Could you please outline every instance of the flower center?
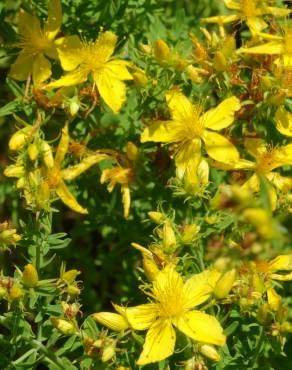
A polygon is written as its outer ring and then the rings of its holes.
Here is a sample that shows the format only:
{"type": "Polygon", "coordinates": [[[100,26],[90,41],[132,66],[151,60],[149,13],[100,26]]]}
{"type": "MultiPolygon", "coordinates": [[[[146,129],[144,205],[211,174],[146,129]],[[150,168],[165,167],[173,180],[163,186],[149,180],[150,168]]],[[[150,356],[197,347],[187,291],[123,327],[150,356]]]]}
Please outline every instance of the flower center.
{"type": "Polygon", "coordinates": [[[184,139],[191,139],[200,138],[202,135],[204,130],[204,126],[202,121],[200,118],[200,116],[202,112],[202,108],[198,105],[194,105],[193,107],[193,111],[190,117],[187,117],[184,122],[184,128],[183,133],[184,139]]]}
{"type": "Polygon", "coordinates": [[[23,48],[29,54],[35,55],[43,51],[51,46],[51,41],[44,36],[46,35],[40,34],[34,34],[36,35],[31,35],[28,37],[23,37],[19,43],[16,45],[20,48],[23,48]]]}
{"type": "Polygon", "coordinates": [[[84,44],[84,49],[80,51],[83,55],[83,63],[87,69],[94,71],[95,71],[103,67],[103,66],[106,61],[106,59],[102,48],[97,48],[95,44],[96,43],[91,42],[84,44]]]}
{"type": "Polygon", "coordinates": [[[273,168],[275,164],[275,148],[269,147],[268,147],[266,151],[259,159],[257,168],[259,173],[264,174],[266,174],[270,172],[273,168]]]}

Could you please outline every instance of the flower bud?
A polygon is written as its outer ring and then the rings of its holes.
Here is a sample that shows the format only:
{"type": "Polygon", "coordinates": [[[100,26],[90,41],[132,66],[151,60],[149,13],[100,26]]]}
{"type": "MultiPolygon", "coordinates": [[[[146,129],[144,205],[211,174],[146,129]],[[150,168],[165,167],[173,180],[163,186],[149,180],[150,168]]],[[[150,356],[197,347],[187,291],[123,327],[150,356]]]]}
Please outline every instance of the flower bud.
{"type": "Polygon", "coordinates": [[[186,244],[188,244],[192,242],[198,233],[200,229],[200,228],[198,225],[194,224],[189,224],[184,227],[182,235],[182,242],[186,244]]]}
{"type": "Polygon", "coordinates": [[[265,303],[260,306],[258,311],[257,318],[258,322],[262,325],[268,325],[272,322],[273,318],[273,317],[270,311],[269,310],[269,304],[267,303],[265,303]]]}
{"type": "Polygon", "coordinates": [[[223,274],[223,275],[216,284],[215,288],[214,289],[214,296],[219,299],[223,299],[223,298],[227,297],[231,290],[236,278],[236,271],[237,270],[233,269],[229,271],[223,274]]]}
{"type": "Polygon", "coordinates": [[[140,70],[138,70],[132,74],[135,85],[139,86],[140,87],[145,87],[147,85],[148,81],[148,79],[144,71],[140,70]]]}
{"type": "Polygon", "coordinates": [[[292,333],[292,327],[291,323],[290,323],[286,321],[284,322],[280,325],[280,332],[285,334],[288,333],[292,333]]]}
{"type": "Polygon", "coordinates": [[[80,102],[78,98],[78,96],[74,96],[74,97],[70,99],[69,107],[69,111],[72,116],[75,116],[78,112],[80,108],[80,102]]]}
{"type": "Polygon", "coordinates": [[[278,311],[280,307],[281,303],[281,298],[276,292],[273,288],[269,288],[267,291],[268,305],[269,303],[270,308],[274,311],[278,311]]]}
{"type": "Polygon", "coordinates": [[[163,66],[167,65],[169,63],[170,55],[170,49],[169,47],[163,40],[159,39],[155,41],[154,46],[154,54],[155,58],[160,65],[163,66]]]}
{"type": "Polygon", "coordinates": [[[116,331],[120,331],[125,330],[129,328],[129,325],[127,321],[122,315],[114,313],[106,312],[102,312],[98,313],[92,314],[92,318],[96,321],[110,329],[116,331]]]}
{"type": "Polygon", "coordinates": [[[220,361],[220,356],[216,349],[212,346],[208,344],[201,344],[199,348],[200,353],[202,354],[213,361],[216,362],[220,361]]]}
{"type": "Polygon", "coordinates": [[[11,289],[9,291],[9,297],[12,301],[16,301],[21,299],[22,298],[24,294],[23,290],[19,287],[15,285],[13,285],[11,289]]]}
{"type": "Polygon", "coordinates": [[[102,346],[102,341],[100,340],[96,340],[88,337],[83,340],[83,343],[85,354],[91,357],[95,357],[100,355],[100,349],[102,346]]]}
{"type": "Polygon", "coordinates": [[[66,321],[66,320],[53,317],[54,318],[50,318],[52,325],[62,333],[62,334],[67,335],[71,335],[76,333],[76,329],[73,323],[66,321]]]}
{"type": "Polygon", "coordinates": [[[163,248],[165,253],[170,254],[174,252],[176,248],[176,237],[173,229],[169,221],[166,221],[163,226],[163,248]]]}
{"type": "Polygon", "coordinates": [[[7,167],[6,168],[4,171],[4,175],[7,177],[15,177],[19,178],[24,176],[25,174],[25,170],[23,166],[21,165],[11,165],[7,167]]]}
{"type": "Polygon", "coordinates": [[[64,272],[61,276],[61,278],[65,283],[69,284],[72,284],[80,273],[81,273],[81,271],[74,269],[64,272]]]}
{"type": "Polygon", "coordinates": [[[5,297],[7,293],[7,289],[3,288],[5,287],[0,287],[0,300],[1,300],[5,297]]]}
{"type": "Polygon", "coordinates": [[[254,291],[262,294],[263,293],[265,289],[264,284],[261,278],[258,273],[254,273],[252,276],[252,286],[254,289],[254,291]]]}
{"type": "Polygon", "coordinates": [[[133,143],[130,141],[128,141],[126,145],[126,152],[127,156],[130,160],[135,161],[138,159],[139,155],[139,150],[137,146],[133,143]]]}
{"type": "Polygon", "coordinates": [[[155,279],[160,270],[158,269],[157,265],[153,259],[148,257],[149,256],[143,256],[143,260],[142,265],[143,263],[143,269],[145,274],[149,281],[151,281],[155,279]]]}
{"type": "Polygon", "coordinates": [[[148,211],[148,216],[151,220],[152,221],[156,223],[156,224],[160,224],[163,221],[164,217],[162,213],[160,212],[150,211],[149,213],[148,211]]]}
{"type": "Polygon", "coordinates": [[[39,154],[39,150],[37,145],[35,143],[31,143],[33,144],[30,144],[27,150],[28,152],[29,158],[33,161],[35,161],[37,158],[39,154]]]}
{"type": "Polygon", "coordinates": [[[191,65],[189,65],[185,68],[185,72],[187,73],[188,78],[192,81],[196,83],[198,83],[202,82],[202,79],[200,75],[199,74],[199,69],[191,65]]]}
{"type": "Polygon", "coordinates": [[[43,157],[43,160],[46,166],[50,169],[54,167],[54,160],[51,147],[46,141],[42,141],[40,145],[40,150],[43,157]]]}
{"type": "Polygon", "coordinates": [[[221,51],[217,51],[213,59],[213,65],[216,71],[219,72],[223,72],[225,71],[227,67],[227,63],[225,58],[222,52],[221,51]]]}
{"type": "Polygon", "coordinates": [[[107,346],[103,349],[101,358],[102,362],[106,362],[110,360],[114,357],[116,353],[115,349],[116,349],[114,345],[111,345],[107,346]]]}
{"type": "Polygon", "coordinates": [[[29,264],[25,266],[24,269],[22,276],[22,281],[24,286],[30,288],[32,288],[36,286],[38,282],[38,273],[36,269],[32,264],[29,264]]]}
{"type": "Polygon", "coordinates": [[[80,295],[81,291],[80,290],[77,286],[73,285],[69,285],[67,288],[67,292],[70,296],[74,297],[80,295]]]}
{"type": "Polygon", "coordinates": [[[9,141],[9,149],[15,151],[21,150],[24,146],[28,143],[32,136],[33,127],[31,126],[29,126],[17,131],[12,136],[9,141]]]}

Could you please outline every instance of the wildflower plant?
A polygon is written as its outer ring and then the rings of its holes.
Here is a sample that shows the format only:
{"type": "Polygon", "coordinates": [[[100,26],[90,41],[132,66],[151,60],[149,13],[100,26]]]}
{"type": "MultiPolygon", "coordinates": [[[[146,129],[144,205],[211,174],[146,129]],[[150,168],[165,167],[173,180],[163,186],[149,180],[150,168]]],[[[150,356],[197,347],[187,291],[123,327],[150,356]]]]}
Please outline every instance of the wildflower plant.
{"type": "Polygon", "coordinates": [[[7,2],[1,7],[0,94],[0,309],[0,369],[117,369],[122,370],[219,369],[289,369],[291,365],[292,302],[291,297],[292,265],[291,239],[292,179],[292,129],[291,94],[292,87],[290,3],[285,1],[253,0],[183,2],[158,0],[150,1],[89,1],[50,0],[38,2],[7,2]]]}

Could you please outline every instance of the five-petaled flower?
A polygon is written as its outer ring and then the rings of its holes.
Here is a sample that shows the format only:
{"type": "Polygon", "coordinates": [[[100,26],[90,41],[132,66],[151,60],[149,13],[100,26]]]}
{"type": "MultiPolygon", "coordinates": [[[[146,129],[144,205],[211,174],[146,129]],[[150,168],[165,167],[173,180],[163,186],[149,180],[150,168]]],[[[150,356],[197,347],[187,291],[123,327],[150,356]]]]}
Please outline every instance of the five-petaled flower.
{"type": "Polygon", "coordinates": [[[38,18],[29,14],[23,10],[20,11],[18,22],[18,26],[20,34],[20,42],[15,45],[22,48],[15,62],[11,65],[10,76],[13,78],[22,81],[26,80],[31,74],[34,84],[40,84],[49,78],[51,74],[51,63],[45,56],[52,58],[57,58],[58,56],[54,41],[60,29],[62,21],[62,10],[60,0],[50,0],[48,4],[48,17],[43,29],[41,27],[38,18]]]}
{"type": "Polygon", "coordinates": [[[176,89],[173,89],[166,94],[166,99],[171,115],[171,120],[165,121],[157,121],[153,122],[145,129],[141,135],[141,142],[146,142],[150,141],[166,143],[174,143],[175,154],[174,154],[177,170],[178,177],[182,177],[186,175],[196,177],[199,166],[201,162],[201,143],[204,142],[206,151],[211,158],[219,160],[224,163],[233,162],[239,160],[239,153],[233,144],[223,136],[209,129],[217,131],[230,126],[234,120],[234,113],[240,109],[240,101],[234,96],[226,99],[216,107],[204,113],[201,106],[192,104],[186,96],[176,89]]]}
{"type": "MultiPolygon", "coordinates": [[[[216,318],[195,308],[208,300],[220,275],[217,270],[205,270],[204,272],[194,275],[184,282],[180,274],[176,272],[173,265],[167,265],[164,269],[160,271],[152,282],[152,286],[149,291],[145,293],[151,298],[151,302],[137,306],[131,307],[124,307],[114,306],[120,315],[119,320],[123,325],[116,326],[122,330],[129,326],[135,330],[147,330],[146,337],[142,352],[136,364],[143,365],[160,361],[172,355],[174,351],[176,339],[175,327],[187,336],[196,341],[221,346],[225,344],[226,337],[220,324],[216,318]]],[[[98,313],[93,315],[93,319],[110,327],[111,317],[109,313],[98,313]]],[[[117,314],[113,314],[113,322],[117,322],[117,314]]]]}
{"type": "Polygon", "coordinates": [[[218,16],[203,18],[203,21],[210,23],[216,23],[221,24],[228,23],[236,21],[245,21],[250,30],[253,35],[257,34],[268,26],[266,22],[262,18],[263,15],[270,14],[276,17],[283,17],[289,15],[291,11],[288,9],[274,7],[266,5],[264,0],[241,0],[237,1],[229,0],[223,0],[227,8],[237,11],[237,14],[231,15],[218,16]]]}
{"type": "Polygon", "coordinates": [[[48,84],[46,88],[53,88],[76,85],[86,81],[91,74],[97,87],[99,94],[109,107],[115,112],[119,111],[126,98],[126,87],[123,81],[133,79],[127,68],[131,65],[127,61],[111,58],[117,42],[117,36],[113,33],[108,31],[100,34],[96,41],[87,43],[80,40],[78,36],[72,36],[66,37],[58,49],[59,58],[63,69],[69,73],[55,81],[48,84]]]}

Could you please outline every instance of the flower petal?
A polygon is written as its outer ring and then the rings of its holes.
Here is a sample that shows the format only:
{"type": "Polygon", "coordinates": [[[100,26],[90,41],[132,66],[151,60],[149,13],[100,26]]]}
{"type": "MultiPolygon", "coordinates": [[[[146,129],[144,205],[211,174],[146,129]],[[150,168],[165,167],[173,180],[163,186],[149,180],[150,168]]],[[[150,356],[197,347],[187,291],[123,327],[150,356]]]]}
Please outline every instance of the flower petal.
{"type": "Polygon", "coordinates": [[[125,318],[121,315],[116,313],[106,312],[100,312],[91,315],[92,318],[99,323],[111,329],[116,331],[120,331],[125,330],[129,328],[129,325],[125,318]]]}
{"type": "Polygon", "coordinates": [[[269,271],[272,272],[283,270],[281,271],[287,271],[292,270],[292,254],[288,254],[286,255],[279,255],[269,262],[269,271]]]}
{"type": "Polygon", "coordinates": [[[42,37],[42,33],[39,20],[38,18],[32,15],[31,15],[22,9],[21,9],[19,14],[18,21],[18,29],[20,34],[26,38],[30,38],[30,37],[34,39],[37,37],[42,37]]]}
{"type": "Polygon", "coordinates": [[[239,53],[258,54],[282,54],[284,51],[284,46],[283,42],[279,41],[272,41],[261,45],[248,48],[241,48],[236,51],[239,53]]]}
{"type": "Polygon", "coordinates": [[[234,10],[240,10],[240,3],[238,2],[236,2],[232,0],[224,0],[224,3],[227,8],[234,10]]]}
{"type": "Polygon", "coordinates": [[[182,315],[178,318],[173,321],[174,325],[182,332],[186,335],[193,339],[197,341],[202,342],[209,344],[214,344],[220,346],[224,346],[227,337],[223,334],[223,330],[220,324],[216,318],[203,312],[197,311],[189,311],[182,315]]]}
{"type": "Polygon", "coordinates": [[[246,190],[254,192],[258,192],[260,189],[260,182],[259,178],[257,174],[254,174],[240,187],[244,190],[246,190]]]}
{"type": "Polygon", "coordinates": [[[56,189],[56,192],[57,194],[64,204],[68,206],[68,207],[76,212],[83,214],[88,214],[88,211],[80,205],[79,204],[76,199],[72,194],[62,180],[61,180],[56,189]]]}
{"type": "Polygon", "coordinates": [[[109,71],[105,68],[100,71],[94,73],[94,79],[97,85],[98,90],[102,98],[106,103],[114,112],[118,112],[121,109],[122,105],[126,99],[126,87],[125,83],[115,76],[109,71]]]}
{"type": "Polygon", "coordinates": [[[33,57],[32,55],[27,53],[25,49],[19,53],[17,58],[15,62],[11,65],[11,70],[10,68],[9,76],[13,78],[14,79],[21,81],[25,81],[28,77],[31,72],[32,72],[33,64],[33,57]]]}
{"type": "Polygon", "coordinates": [[[282,107],[279,107],[277,110],[275,117],[276,123],[276,127],[279,132],[284,135],[288,136],[292,136],[292,114],[286,110],[282,107]]]}
{"type": "Polygon", "coordinates": [[[147,333],[145,341],[142,352],[137,362],[138,365],[143,365],[151,363],[160,361],[170,356],[174,351],[176,336],[174,328],[173,328],[170,320],[157,320],[150,328],[147,333]]]}
{"type": "Polygon", "coordinates": [[[239,154],[235,146],[228,140],[223,136],[217,133],[206,130],[203,135],[203,139],[205,143],[205,148],[209,156],[214,159],[224,163],[233,163],[239,160],[239,154]]]}
{"type": "Polygon", "coordinates": [[[275,17],[288,16],[291,12],[291,10],[290,9],[275,7],[270,6],[266,6],[265,9],[266,10],[265,14],[271,14],[275,17]]]}
{"type": "Polygon", "coordinates": [[[113,53],[117,42],[117,37],[114,33],[110,31],[106,31],[106,32],[100,34],[94,44],[94,50],[103,57],[104,61],[107,61],[113,53]]]}
{"type": "Polygon", "coordinates": [[[182,143],[179,147],[175,154],[175,161],[177,169],[177,177],[182,178],[187,174],[190,181],[192,177],[194,182],[197,177],[197,172],[201,159],[201,143],[200,139],[194,139],[194,140],[182,143]]]}
{"type": "Polygon", "coordinates": [[[219,130],[229,126],[233,123],[234,119],[234,113],[240,109],[241,107],[239,99],[234,96],[226,99],[222,102],[216,107],[207,111],[207,112],[203,114],[201,118],[205,127],[210,128],[214,130],[219,130]]]}
{"type": "Polygon", "coordinates": [[[172,119],[175,121],[182,121],[187,118],[189,119],[192,116],[193,112],[193,106],[186,96],[185,96],[177,89],[171,89],[166,95],[166,101],[170,111],[172,119]]]}
{"type": "Polygon", "coordinates": [[[147,329],[153,324],[156,319],[158,315],[158,308],[156,304],[154,303],[150,303],[146,304],[143,304],[138,306],[130,307],[126,307],[125,310],[125,314],[127,319],[131,326],[134,330],[145,330],[147,329]]]}
{"type": "Polygon", "coordinates": [[[178,121],[155,121],[151,122],[149,126],[145,128],[141,135],[141,143],[151,141],[156,142],[169,143],[176,142],[181,140],[181,132],[183,131],[184,127],[182,123],[178,121]]]}
{"type": "MultiPolygon", "coordinates": [[[[84,60],[84,56],[83,51],[84,47],[81,42],[78,36],[74,35],[70,36],[64,38],[59,41],[58,52],[62,67],[66,71],[71,71],[77,68],[79,64],[81,64],[84,60]]],[[[89,69],[88,72],[89,74],[89,69]]]]}
{"type": "Polygon", "coordinates": [[[186,281],[184,286],[185,298],[185,302],[184,307],[189,309],[199,305],[204,302],[208,299],[221,275],[222,274],[218,271],[214,269],[212,270],[206,270],[198,274],[194,275],[186,281]]]}
{"type": "Polygon", "coordinates": [[[46,35],[49,40],[53,40],[56,36],[59,31],[60,28],[62,23],[62,12],[61,1],[59,0],[49,0],[48,5],[48,16],[44,29],[46,35]]]}
{"type": "Polygon", "coordinates": [[[292,178],[290,177],[286,177],[282,176],[278,173],[274,172],[270,172],[266,177],[267,177],[269,181],[270,181],[274,184],[276,188],[285,193],[286,193],[291,190],[292,190],[292,178]]]}
{"type": "Polygon", "coordinates": [[[262,18],[258,17],[247,17],[246,22],[252,34],[257,34],[267,27],[268,26],[267,24],[262,18]]]}
{"type": "Polygon", "coordinates": [[[41,53],[39,53],[34,57],[33,64],[33,68],[32,73],[33,81],[35,84],[39,84],[43,82],[49,78],[52,72],[51,71],[51,64],[47,58],[41,53]]]}
{"type": "Polygon", "coordinates": [[[238,15],[228,15],[226,16],[222,15],[220,16],[215,16],[211,17],[201,18],[201,21],[208,23],[214,23],[223,24],[233,22],[237,20],[240,20],[240,16],[238,15]]]}
{"type": "Polygon", "coordinates": [[[77,85],[87,80],[88,72],[80,69],[75,70],[77,71],[70,72],[65,75],[58,80],[52,82],[47,85],[46,84],[46,89],[58,88],[61,87],[77,85]]]}
{"type": "Polygon", "coordinates": [[[119,79],[122,80],[132,80],[133,78],[132,76],[127,69],[127,68],[129,65],[130,64],[126,61],[120,60],[112,60],[108,62],[107,62],[105,66],[105,68],[108,72],[112,73],[114,77],[119,79]]]}

